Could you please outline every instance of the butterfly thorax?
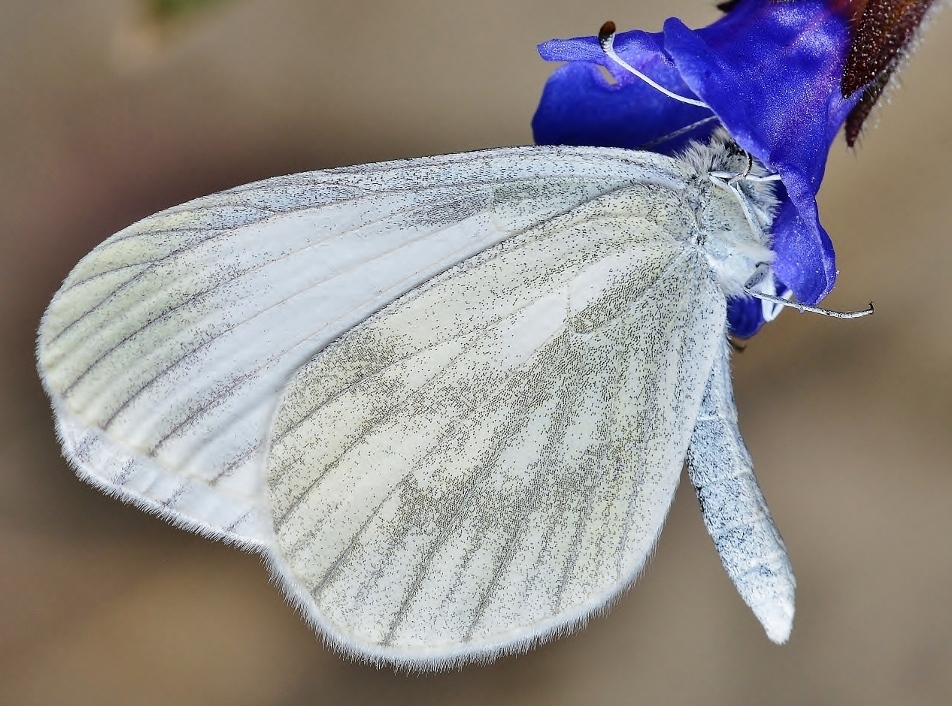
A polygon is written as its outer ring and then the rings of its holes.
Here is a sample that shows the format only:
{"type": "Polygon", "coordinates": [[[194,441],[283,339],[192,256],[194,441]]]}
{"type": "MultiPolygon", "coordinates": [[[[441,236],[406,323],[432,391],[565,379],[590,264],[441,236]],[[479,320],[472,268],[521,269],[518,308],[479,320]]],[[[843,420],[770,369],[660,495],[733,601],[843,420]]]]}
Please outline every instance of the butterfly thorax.
{"type": "Polygon", "coordinates": [[[697,176],[689,192],[690,204],[694,212],[696,224],[694,244],[707,259],[715,279],[727,296],[741,295],[752,278],[761,279],[773,260],[771,228],[778,202],[773,192],[773,182],[757,180],[767,174],[767,170],[743,151],[724,133],[717,133],[709,144],[695,144],[681,156],[697,170],[697,176]]]}

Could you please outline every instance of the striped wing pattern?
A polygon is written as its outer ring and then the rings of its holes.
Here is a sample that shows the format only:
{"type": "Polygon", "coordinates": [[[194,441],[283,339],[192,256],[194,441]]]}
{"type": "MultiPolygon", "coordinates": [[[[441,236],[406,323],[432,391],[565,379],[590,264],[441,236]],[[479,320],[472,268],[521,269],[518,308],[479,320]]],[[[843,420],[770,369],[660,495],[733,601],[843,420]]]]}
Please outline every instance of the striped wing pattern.
{"type": "Polygon", "coordinates": [[[527,228],[629,181],[652,179],[668,184],[682,178],[669,159],[618,150],[535,147],[505,149],[314,172],[266,180],[187,203],[138,222],[102,243],[76,266],[46,312],[39,334],[39,371],[53,403],[64,451],[81,476],[107,490],[186,527],[252,547],[267,548],[272,544],[271,522],[262,498],[264,442],[279,393],[292,373],[331,341],[384,306],[443,271],[527,228]],[[525,185],[535,199],[493,209],[493,198],[500,184],[525,185]]]}
{"type": "MultiPolygon", "coordinates": [[[[289,381],[276,415],[267,460],[267,489],[276,535],[276,568],[307,615],[343,649],[389,661],[440,666],[461,658],[512,650],[578,622],[605,605],[636,577],[653,547],[675,491],[705,386],[725,333],[725,300],[701,254],[687,244],[691,213],[669,192],[639,183],[608,193],[536,226],[430,280],[323,349],[289,381]]],[[[494,218],[503,222],[520,213],[525,188],[507,187],[494,195],[494,218]]]]}

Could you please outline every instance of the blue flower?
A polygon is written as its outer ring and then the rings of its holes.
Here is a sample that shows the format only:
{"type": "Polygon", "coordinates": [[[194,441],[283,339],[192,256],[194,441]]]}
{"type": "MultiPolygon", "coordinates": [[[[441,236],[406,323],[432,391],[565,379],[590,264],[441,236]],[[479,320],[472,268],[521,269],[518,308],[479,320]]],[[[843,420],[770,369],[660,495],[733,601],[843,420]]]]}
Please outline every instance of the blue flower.
{"type": "MultiPolygon", "coordinates": [[[[682,103],[662,94],[608,58],[595,37],[548,41],[538,47],[543,59],[570,63],[556,70],[547,83],[532,125],[537,143],[621,147],[676,153],[691,139],[705,139],[722,124],[740,145],[780,177],[780,207],[773,227],[774,275],[802,303],[815,305],[832,289],[837,274],[831,240],[820,224],[815,197],[821,182],[830,145],[864,91],[860,90],[845,98],[840,88],[850,43],[851,4],[845,0],[738,0],[724,16],[707,27],[692,31],[676,18],[669,19],[660,33],[633,31],[616,35],[613,48],[624,60],[676,94],[702,100],[710,109],[682,103]],[[611,82],[598,67],[607,68],[611,82]]],[[[752,336],[765,321],[761,302],[744,297],[730,301],[729,320],[733,335],[752,336]]]]}

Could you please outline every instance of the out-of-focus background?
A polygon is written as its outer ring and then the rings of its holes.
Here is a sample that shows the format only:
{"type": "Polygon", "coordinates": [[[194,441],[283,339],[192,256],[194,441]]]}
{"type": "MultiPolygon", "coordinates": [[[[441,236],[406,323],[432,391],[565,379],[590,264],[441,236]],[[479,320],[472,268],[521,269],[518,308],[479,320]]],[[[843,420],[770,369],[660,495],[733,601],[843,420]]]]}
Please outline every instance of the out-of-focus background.
{"type": "Polygon", "coordinates": [[[550,67],[537,57],[534,46],[547,38],[591,34],[609,17],[625,28],[658,29],[668,14],[700,27],[718,16],[711,0],[638,1],[500,0],[218,0],[197,11],[154,13],[146,0],[0,2],[0,620],[0,702],[7,704],[589,704],[952,704],[952,89],[952,12],[939,16],[901,77],[903,84],[853,154],[837,143],[820,198],[823,221],[836,242],[842,276],[828,306],[856,309],[875,299],[876,316],[848,323],[786,312],[734,359],[742,428],[798,576],[798,613],[790,644],[771,645],[719,566],[689,487],[681,487],[655,557],[639,584],[585,630],[522,656],[442,674],[410,675],[353,663],[330,652],[284,602],[257,557],[187,534],[81,484],[61,458],[33,361],[34,330],[50,297],[79,258],[102,239],[140,217],[199,195],[267,176],[336,165],[531,142],[530,119],[550,67]]]}

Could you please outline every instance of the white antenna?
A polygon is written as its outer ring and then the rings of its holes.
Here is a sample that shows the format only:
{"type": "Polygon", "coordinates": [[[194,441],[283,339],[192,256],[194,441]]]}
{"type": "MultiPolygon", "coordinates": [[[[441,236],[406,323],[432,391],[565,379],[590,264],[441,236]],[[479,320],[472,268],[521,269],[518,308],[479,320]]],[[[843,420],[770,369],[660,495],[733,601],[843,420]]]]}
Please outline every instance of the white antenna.
{"type": "Polygon", "coordinates": [[[598,33],[598,41],[605,54],[612,60],[624,69],[665,95],[675,100],[691,105],[711,110],[709,106],[704,102],[679,95],[667,89],[630,65],[616,53],[613,46],[616,29],[614,22],[608,21],[603,24],[598,33]]]}
{"type": "MultiPolygon", "coordinates": [[[[603,24],[598,33],[598,41],[606,56],[627,71],[663,94],[680,102],[710,110],[709,106],[704,102],[677,94],[662,86],[621,58],[614,49],[616,26],[611,20],[603,24]]],[[[736,187],[737,181],[766,182],[781,179],[780,174],[752,175],[753,157],[747,152],[748,163],[746,169],[739,174],[731,174],[724,172],[711,172],[710,176],[715,183],[729,188],[739,200],[749,223],[755,230],[759,227],[750,210],[746,199],[736,187]]],[[[801,312],[809,312],[840,319],[849,319],[863,317],[875,313],[872,301],[866,310],[840,312],[807,305],[764,293],[745,287],[744,290],[749,296],[781,306],[794,308],[801,312]]],[[[690,130],[706,121],[689,126],[690,130]]]]}
{"type": "Polygon", "coordinates": [[[872,301],[868,308],[863,310],[842,312],[825,309],[787,300],[783,298],[755,291],[748,287],[743,288],[748,295],[761,300],[770,302],[779,305],[794,308],[801,312],[809,312],[840,319],[849,319],[863,317],[875,313],[872,301]]]}

